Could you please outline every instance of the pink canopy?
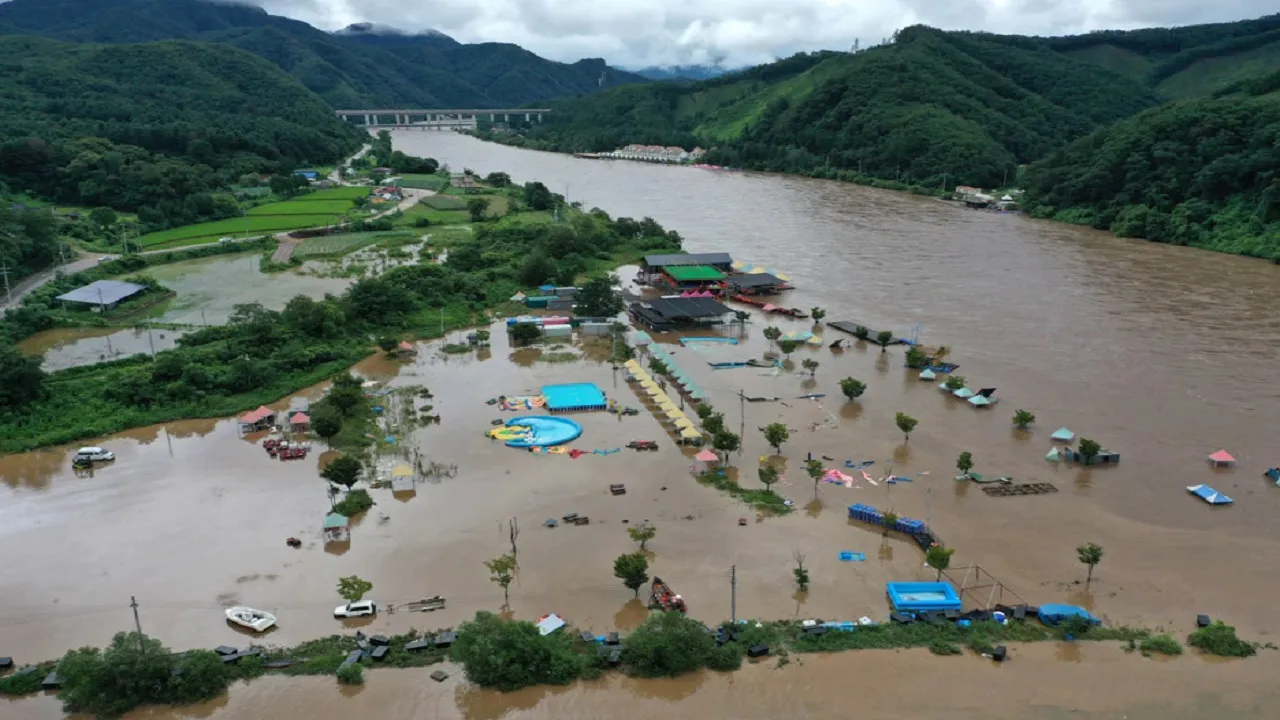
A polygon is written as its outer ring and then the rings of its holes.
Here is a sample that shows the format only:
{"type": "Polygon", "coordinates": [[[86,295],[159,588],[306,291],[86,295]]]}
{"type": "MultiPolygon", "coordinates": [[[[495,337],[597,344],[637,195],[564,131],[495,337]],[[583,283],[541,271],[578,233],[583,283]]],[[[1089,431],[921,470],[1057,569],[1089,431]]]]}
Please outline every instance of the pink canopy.
{"type": "Polygon", "coordinates": [[[273,415],[275,412],[265,406],[260,406],[259,408],[241,417],[240,422],[247,424],[255,424],[264,419],[273,415]]]}
{"type": "Polygon", "coordinates": [[[719,459],[718,455],[710,450],[703,450],[695,455],[693,459],[703,462],[711,462],[718,461],[719,459]]]}
{"type": "Polygon", "coordinates": [[[1229,453],[1225,449],[1221,449],[1208,456],[1210,460],[1217,463],[1235,463],[1235,458],[1229,453]]]}
{"type": "Polygon", "coordinates": [[[306,414],[301,412],[297,412],[292,416],[290,417],[289,422],[292,424],[305,424],[309,423],[309,418],[306,414]]]}
{"type": "Polygon", "coordinates": [[[767,311],[773,311],[778,309],[777,305],[769,304],[765,304],[762,308],[762,310],[767,311]]]}

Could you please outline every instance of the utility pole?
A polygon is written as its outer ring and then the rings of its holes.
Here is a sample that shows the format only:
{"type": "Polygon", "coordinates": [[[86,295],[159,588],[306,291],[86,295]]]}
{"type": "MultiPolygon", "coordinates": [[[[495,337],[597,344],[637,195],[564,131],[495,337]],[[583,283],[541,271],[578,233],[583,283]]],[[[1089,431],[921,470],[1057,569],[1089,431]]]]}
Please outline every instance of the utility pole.
{"type": "Polygon", "coordinates": [[[207,320],[205,316],[204,307],[200,307],[200,312],[202,320],[202,325],[207,328],[208,326],[207,320]]]}
{"type": "Polygon", "coordinates": [[[2,274],[4,279],[6,298],[6,303],[12,302],[12,295],[9,277],[10,269],[6,266],[0,266],[0,274],[2,274]]]}
{"type": "MultiPolygon", "coordinates": [[[[732,565],[728,572],[728,615],[733,622],[733,625],[737,626],[737,565],[732,565]]],[[[142,629],[137,631],[141,633],[142,629]]]]}
{"type": "Polygon", "coordinates": [[[745,437],[745,393],[741,388],[738,393],[740,400],[740,430],[739,437],[741,438],[745,437]]]}
{"type": "Polygon", "coordinates": [[[144,649],[143,642],[143,636],[138,611],[138,604],[135,596],[131,596],[131,603],[130,607],[132,608],[135,621],[135,626],[137,631],[139,648],[140,652],[144,649]]]}
{"type": "Polygon", "coordinates": [[[151,352],[151,355],[154,361],[156,352],[154,347],[154,343],[152,333],[152,324],[149,319],[147,322],[147,327],[148,339],[151,352]]]}

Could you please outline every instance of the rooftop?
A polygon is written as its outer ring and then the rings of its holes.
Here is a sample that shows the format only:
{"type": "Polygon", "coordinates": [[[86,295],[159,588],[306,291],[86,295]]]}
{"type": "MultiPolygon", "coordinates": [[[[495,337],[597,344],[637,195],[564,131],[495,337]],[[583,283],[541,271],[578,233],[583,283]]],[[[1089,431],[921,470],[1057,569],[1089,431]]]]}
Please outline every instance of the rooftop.
{"type": "Polygon", "coordinates": [[[113,304],[144,290],[144,286],[128,282],[109,280],[99,280],[88,285],[58,296],[57,300],[94,304],[113,304]]]}
{"type": "Polygon", "coordinates": [[[728,314],[730,309],[716,300],[708,298],[680,298],[673,297],[653,299],[644,304],[645,307],[660,316],[669,320],[683,320],[715,317],[728,314]]]}
{"type": "Polygon", "coordinates": [[[708,281],[724,279],[725,275],[720,271],[708,265],[680,265],[665,267],[664,271],[672,278],[679,282],[708,281]]]}
{"type": "Polygon", "coordinates": [[[739,275],[728,278],[726,282],[730,285],[741,288],[754,288],[781,285],[785,283],[782,280],[772,274],[766,273],[758,273],[754,274],[739,275]]]}
{"type": "Polygon", "coordinates": [[[689,266],[694,265],[732,265],[732,257],[727,253],[720,252],[718,253],[676,254],[658,254],[645,256],[644,263],[649,267],[689,266]]]}

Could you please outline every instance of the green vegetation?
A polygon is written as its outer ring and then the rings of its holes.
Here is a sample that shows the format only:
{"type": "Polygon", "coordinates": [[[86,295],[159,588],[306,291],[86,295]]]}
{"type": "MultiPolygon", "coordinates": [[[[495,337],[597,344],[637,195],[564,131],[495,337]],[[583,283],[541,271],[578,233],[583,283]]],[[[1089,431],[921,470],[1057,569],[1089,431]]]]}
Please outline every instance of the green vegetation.
{"type": "Polygon", "coordinates": [[[648,569],[648,559],[643,552],[622,554],[614,561],[614,576],[621,580],[624,585],[638,597],[639,589],[649,580],[648,569]]]}
{"type": "Polygon", "coordinates": [[[348,492],[345,497],[334,505],[333,511],[348,517],[353,517],[367,511],[376,504],[367,490],[357,489],[348,492]]]}
{"type": "Polygon", "coordinates": [[[851,401],[863,395],[866,389],[866,384],[852,377],[846,377],[840,381],[840,387],[847,400],[851,401]]]}
{"type": "Polygon", "coordinates": [[[254,207],[247,211],[248,216],[318,215],[322,214],[341,217],[354,208],[355,204],[351,201],[338,199],[334,200],[314,200],[303,198],[259,205],[254,207]]]}
{"type": "Polygon", "coordinates": [[[1167,634],[1153,635],[1142,639],[1138,646],[1139,651],[1145,656],[1156,654],[1171,656],[1181,655],[1183,651],[1182,645],[1171,635],[1167,634]]]}
{"type": "Polygon", "coordinates": [[[715,646],[715,642],[702,624],[676,611],[652,613],[644,623],[627,637],[623,652],[623,661],[626,671],[630,674],[643,677],[674,677],[695,671],[704,666],[715,646]]]}
{"type": "Polygon", "coordinates": [[[416,241],[420,235],[401,231],[391,232],[364,232],[322,236],[305,239],[298,244],[293,253],[294,257],[308,259],[329,256],[341,256],[365,246],[378,244],[391,245],[416,241]]]}
{"type": "Polygon", "coordinates": [[[491,687],[504,691],[511,691],[538,684],[564,685],[581,676],[586,658],[576,651],[574,639],[568,631],[542,636],[532,622],[505,619],[481,610],[472,621],[463,623],[457,630],[457,639],[452,648],[452,656],[464,669],[470,681],[482,687],[491,687]]]}
{"type": "Polygon", "coordinates": [[[1017,409],[1012,419],[1012,423],[1019,429],[1025,429],[1035,423],[1036,417],[1033,413],[1024,409],[1017,409]]]}
{"type": "Polygon", "coordinates": [[[215,43],[218,54],[238,53],[236,47],[279,65],[335,108],[370,108],[387,107],[442,108],[519,107],[551,98],[583,93],[645,79],[610,67],[598,59],[585,59],[571,64],[549,61],[517,46],[505,43],[461,44],[440,35],[385,35],[359,32],[332,34],[291,19],[268,15],[253,6],[195,0],[124,0],[104,4],[95,0],[15,0],[0,7],[0,27],[77,42],[122,43],[183,39],[215,43]]]}
{"type": "MultiPolygon", "coordinates": [[[[679,236],[650,220],[612,219],[602,211],[583,213],[566,208],[558,225],[541,220],[523,223],[485,222],[467,235],[449,235],[449,263],[405,265],[357,282],[340,296],[315,299],[299,295],[278,312],[255,305],[238,306],[225,326],[200,329],[184,336],[176,349],[150,356],[140,355],[31,378],[21,396],[3,396],[5,413],[0,414],[0,452],[13,452],[180,418],[225,416],[272,401],[341,372],[372,351],[370,337],[437,337],[443,331],[472,325],[485,310],[501,305],[523,285],[516,279],[531,254],[550,258],[557,274],[575,274],[612,267],[618,258],[679,249],[679,236]]],[[[53,296],[79,285],[57,280],[33,294],[24,308],[8,314],[0,327],[4,337],[16,339],[53,325],[57,316],[53,296]]],[[[368,414],[352,405],[323,423],[333,447],[357,449],[366,444],[368,414]]],[[[76,281],[96,279],[145,267],[153,256],[129,256],[78,275],[76,281]]],[[[539,204],[560,202],[536,182],[510,191],[518,213],[526,214],[528,189],[539,204]]],[[[16,354],[0,349],[0,379],[33,375],[16,354]]]]}
{"type": "Polygon", "coordinates": [[[937,580],[940,581],[943,572],[949,568],[951,559],[955,552],[955,548],[947,548],[941,545],[931,545],[926,552],[926,564],[937,571],[937,580]]]}
{"type": "Polygon", "coordinates": [[[1095,457],[1101,452],[1102,448],[1100,444],[1092,439],[1081,437],[1077,447],[1078,452],[1082,463],[1086,465],[1090,464],[1095,457]]]}
{"type": "Polygon", "coordinates": [[[329,482],[349,490],[358,482],[363,466],[359,459],[350,455],[342,455],[328,463],[320,473],[322,478],[329,482]]]}
{"type": "Polygon", "coordinates": [[[627,530],[628,535],[632,541],[638,543],[640,551],[646,550],[647,542],[656,537],[657,530],[655,526],[650,523],[646,522],[638,525],[628,527],[627,530]]]}
{"type": "Polygon", "coordinates": [[[805,556],[797,550],[793,555],[796,565],[793,569],[793,574],[797,587],[800,592],[807,592],[810,581],[810,576],[807,569],[804,564],[805,560],[805,556]]]}
{"type": "Polygon", "coordinates": [[[790,437],[789,431],[786,425],[782,423],[771,423],[762,430],[767,443],[773,448],[776,454],[780,454],[782,446],[790,437]]]}
{"type": "Polygon", "coordinates": [[[354,603],[360,601],[369,592],[373,589],[373,584],[356,576],[350,576],[339,579],[337,589],[339,595],[349,603],[354,603]]]}
{"type": "Polygon", "coordinates": [[[895,423],[899,430],[903,432],[905,437],[905,441],[909,441],[910,434],[914,430],[918,423],[917,419],[903,412],[897,412],[895,416],[895,423]]]}
{"type": "Polygon", "coordinates": [[[1078,561],[1087,566],[1088,570],[1086,582],[1087,589],[1091,583],[1092,575],[1096,566],[1102,560],[1104,553],[1104,549],[1100,546],[1091,542],[1076,547],[1078,561]]]}
{"type": "Polygon", "coordinates": [[[741,501],[755,509],[777,515],[785,515],[792,511],[791,507],[785,504],[785,499],[767,487],[763,490],[745,489],[728,478],[724,470],[715,470],[698,476],[698,482],[713,487],[741,501]]]}
{"type": "MultiPolygon", "coordinates": [[[[0,38],[0,90],[6,98],[0,113],[0,181],[12,190],[64,204],[136,212],[136,229],[139,233],[240,215],[239,205],[227,190],[246,176],[258,182],[263,174],[288,173],[303,162],[335,160],[359,146],[363,133],[335,118],[322,100],[272,64],[234,48],[183,42],[122,45],[68,44],[42,38],[6,34],[0,38]]],[[[42,8],[32,17],[64,14],[42,8]]],[[[0,15],[15,10],[11,3],[0,8],[0,15]]]]}
{"type": "Polygon", "coordinates": [[[509,587],[514,578],[517,567],[517,562],[514,554],[505,554],[496,558],[484,561],[485,567],[489,570],[492,582],[499,585],[504,591],[504,605],[509,604],[509,587]]]}
{"type": "Polygon", "coordinates": [[[343,219],[340,215],[326,214],[309,215],[274,215],[264,216],[254,215],[177,227],[143,235],[137,241],[139,246],[146,249],[155,249],[165,246],[175,245],[181,242],[204,243],[213,242],[225,236],[248,237],[291,230],[336,224],[343,219]]]}
{"type": "Polygon", "coordinates": [[[1187,637],[1187,643],[1203,652],[1214,655],[1226,657],[1248,657],[1257,653],[1257,644],[1245,641],[1238,638],[1234,627],[1225,624],[1221,621],[1217,621],[1207,626],[1194,631],[1187,637]]]}
{"type": "Polygon", "coordinates": [[[965,451],[960,453],[957,460],[956,467],[963,476],[967,476],[974,466],[972,457],[972,453],[968,451],[965,451]]]}
{"type": "Polygon", "coordinates": [[[1280,76],[1280,72],[1237,86],[1216,97],[1172,103],[1147,112],[1079,140],[1026,169],[1027,207],[1035,215],[1107,229],[1118,235],[1280,261],[1280,180],[1273,171],[1280,163],[1275,147],[1275,128],[1280,125],[1280,76]]]}
{"type": "Polygon", "coordinates": [[[337,671],[336,676],[339,683],[345,685],[361,685],[364,683],[363,666],[356,663],[342,665],[337,671]]]}
{"type": "Polygon", "coordinates": [[[403,174],[399,178],[394,184],[399,187],[417,189],[440,191],[449,184],[449,177],[445,175],[429,174],[403,174]]]}

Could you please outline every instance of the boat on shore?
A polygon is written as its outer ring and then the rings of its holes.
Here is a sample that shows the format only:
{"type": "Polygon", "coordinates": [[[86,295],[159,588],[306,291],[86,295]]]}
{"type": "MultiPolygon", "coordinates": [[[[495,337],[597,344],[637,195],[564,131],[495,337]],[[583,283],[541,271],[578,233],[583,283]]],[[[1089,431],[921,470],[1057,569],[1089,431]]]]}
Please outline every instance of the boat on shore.
{"type": "Polygon", "coordinates": [[[259,632],[264,632],[274,626],[277,621],[276,616],[268,612],[244,606],[236,606],[226,609],[225,613],[227,620],[239,626],[259,632]]]}

